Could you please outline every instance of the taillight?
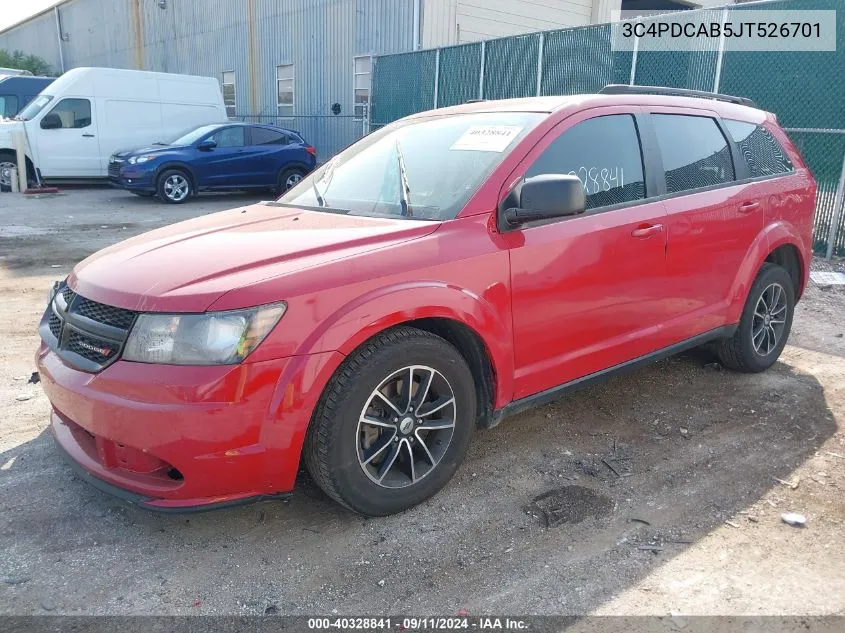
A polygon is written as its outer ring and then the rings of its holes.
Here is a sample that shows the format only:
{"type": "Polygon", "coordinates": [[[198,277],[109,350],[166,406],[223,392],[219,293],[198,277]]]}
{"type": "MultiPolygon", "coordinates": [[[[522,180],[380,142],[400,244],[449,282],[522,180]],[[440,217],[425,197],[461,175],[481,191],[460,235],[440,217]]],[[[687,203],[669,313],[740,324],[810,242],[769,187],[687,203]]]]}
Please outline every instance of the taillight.
{"type": "Polygon", "coordinates": [[[316,149],[312,146],[309,145],[305,147],[305,150],[310,154],[316,158],[317,154],[317,153],[316,149]]]}

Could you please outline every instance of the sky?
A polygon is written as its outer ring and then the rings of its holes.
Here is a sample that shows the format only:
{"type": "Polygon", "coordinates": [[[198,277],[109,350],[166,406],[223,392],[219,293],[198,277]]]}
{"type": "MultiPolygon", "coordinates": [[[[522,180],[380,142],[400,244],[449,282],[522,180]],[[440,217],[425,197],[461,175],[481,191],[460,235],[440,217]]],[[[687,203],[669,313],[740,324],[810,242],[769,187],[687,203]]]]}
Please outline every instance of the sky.
{"type": "Polygon", "coordinates": [[[0,31],[5,28],[41,11],[46,8],[56,4],[56,0],[0,0],[0,31]]]}

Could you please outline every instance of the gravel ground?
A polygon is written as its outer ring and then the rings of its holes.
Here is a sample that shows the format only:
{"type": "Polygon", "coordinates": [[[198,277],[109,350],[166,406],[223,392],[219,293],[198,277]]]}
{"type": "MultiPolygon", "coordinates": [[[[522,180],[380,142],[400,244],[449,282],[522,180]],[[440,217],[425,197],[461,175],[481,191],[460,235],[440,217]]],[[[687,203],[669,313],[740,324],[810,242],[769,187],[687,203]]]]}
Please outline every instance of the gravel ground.
{"type": "Polygon", "coordinates": [[[740,375],[721,369],[705,351],[661,362],[511,419],[492,431],[477,432],[467,460],[452,483],[433,499],[399,516],[367,520],[333,505],[303,476],[292,501],[264,503],[190,516],[161,516],[122,503],[79,481],[60,458],[47,431],[48,403],[37,384],[29,384],[37,341],[36,329],[50,281],[64,277],[78,260],[104,246],[166,223],[259,200],[249,196],[204,197],[175,208],[108,189],[71,189],[58,196],[24,198],[0,194],[0,406],[0,614],[367,614],[402,613],[451,615],[464,608],[471,614],[636,614],[845,615],[845,432],[845,288],[810,288],[797,310],[792,336],[780,362],[764,375],[740,375]],[[781,512],[800,512],[809,519],[803,530],[782,523],[781,512]]]}

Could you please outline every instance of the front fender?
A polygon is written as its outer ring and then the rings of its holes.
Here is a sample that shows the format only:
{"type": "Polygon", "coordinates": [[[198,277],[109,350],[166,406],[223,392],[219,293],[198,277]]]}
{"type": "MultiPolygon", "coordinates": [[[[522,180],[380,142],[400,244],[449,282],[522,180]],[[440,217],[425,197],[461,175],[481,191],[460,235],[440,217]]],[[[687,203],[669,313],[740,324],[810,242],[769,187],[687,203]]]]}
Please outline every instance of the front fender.
{"type": "Polygon", "coordinates": [[[376,289],[345,304],[324,320],[302,343],[296,354],[310,354],[338,351],[347,356],[369,338],[388,328],[418,319],[431,318],[449,319],[467,326],[476,333],[485,345],[496,379],[495,407],[501,407],[509,401],[513,387],[514,360],[510,322],[501,315],[509,315],[507,287],[500,283],[488,288],[483,297],[463,288],[441,282],[420,281],[403,283],[376,289]]]}
{"type": "Polygon", "coordinates": [[[783,221],[769,224],[757,237],[748,250],[745,257],[738,270],[728,296],[729,307],[727,313],[729,323],[735,323],[739,322],[746,299],[759,270],[771,252],[783,245],[790,245],[795,246],[799,254],[802,277],[802,287],[797,289],[800,297],[808,275],[809,257],[805,250],[804,242],[800,233],[794,225],[783,221]]]}

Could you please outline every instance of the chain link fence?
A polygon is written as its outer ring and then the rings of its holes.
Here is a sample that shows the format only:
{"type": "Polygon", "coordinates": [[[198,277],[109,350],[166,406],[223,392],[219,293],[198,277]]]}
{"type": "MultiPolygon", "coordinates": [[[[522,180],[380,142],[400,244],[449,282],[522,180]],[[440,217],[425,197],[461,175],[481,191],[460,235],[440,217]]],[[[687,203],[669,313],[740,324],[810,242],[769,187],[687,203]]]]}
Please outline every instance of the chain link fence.
{"type": "MultiPolygon", "coordinates": [[[[370,120],[371,130],[413,113],[466,102],[472,99],[497,99],[547,95],[565,95],[595,92],[609,83],[675,87],[720,92],[752,98],[761,108],[774,112],[801,151],[819,184],[814,238],[817,252],[845,256],[845,107],[845,27],[838,23],[836,52],[745,52],[725,50],[724,41],[703,38],[695,50],[678,51],[666,50],[631,51],[613,50],[613,24],[596,25],[529,34],[431,50],[374,57],[370,120]]],[[[779,10],[841,10],[843,0],[774,0],[698,11],[709,21],[742,21],[740,12],[754,9],[779,10]]],[[[679,16],[663,15],[646,19],[671,22],[679,16]]]]}

